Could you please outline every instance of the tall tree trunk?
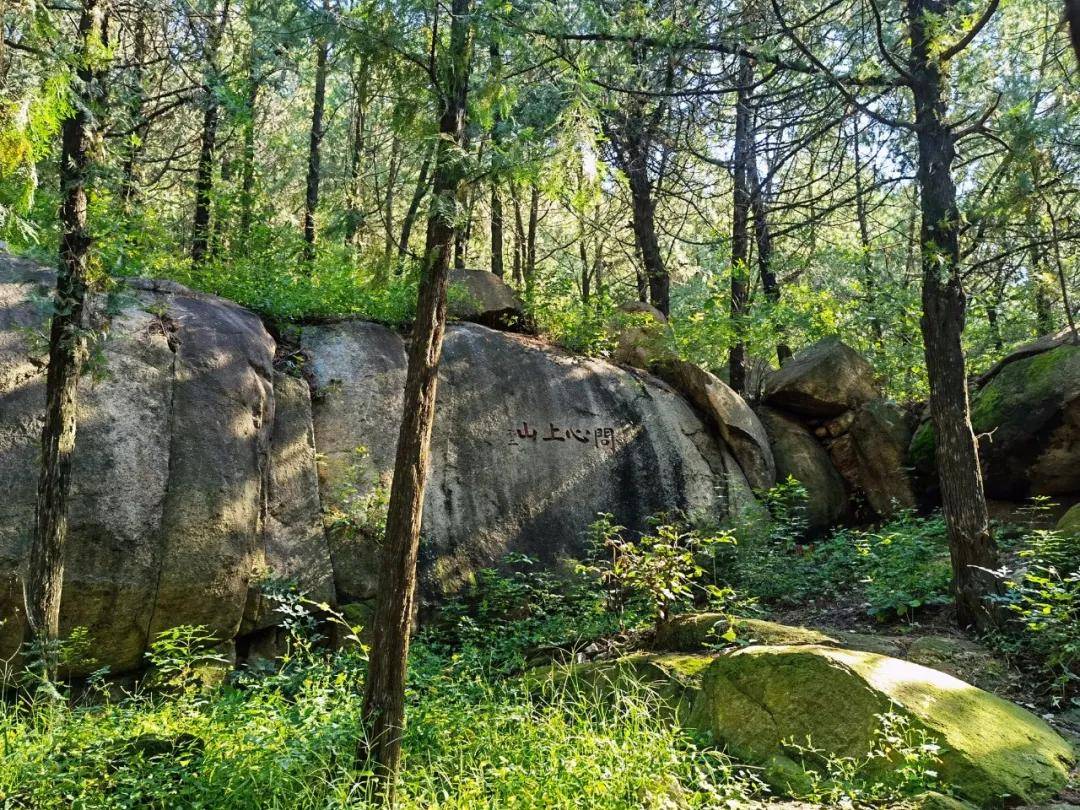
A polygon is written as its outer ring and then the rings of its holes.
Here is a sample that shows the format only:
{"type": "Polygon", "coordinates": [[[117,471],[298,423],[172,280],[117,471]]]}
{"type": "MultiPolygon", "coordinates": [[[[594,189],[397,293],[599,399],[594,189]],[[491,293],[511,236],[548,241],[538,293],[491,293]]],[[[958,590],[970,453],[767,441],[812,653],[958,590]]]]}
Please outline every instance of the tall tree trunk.
{"type": "Polygon", "coordinates": [[[587,306],[589,302],[591,291],[590,287],[591,275],[591,271],[587,249],[584,238],[583,232],[578,238],[579,255],[581,270],[580,291],[582,304],[587,306]]]}
{"type": "Polygon", "coordinates": [[[1051,242],[1055,260],[1057,275],[1060,287],[1067,322],[1070,328],[1072,342],[1080,345],[1080,337],[1072,308],[1064,266],[1060,251],[1060,241],[1057,220],[1048,201],[1046,207],[1051,226],[1051,242]]]}
{"type": "MultiPolygon", "coordinates": [[[[756,138],[750,138],[750,157],[747,163],[747,181],[751,190],[751,198],[759,274],[764,295],[774,306],[778,305],[781,297],[781,287],[773,265],[773,243],[769,220],[768,205],[766,201],[766,192],[757,168],[757,157],[756,138]]],[[[778,325],[776,335],[777,339],[776,352],[778,363],[782,366],[792,355],[792,351],[785,341],[782,329],[778,325]]]]}
{"type": "MultiPolygon", "coordinates": [[[[466,230],[466,225],[460,221],[456,223],[454,239],[453,256],[453,266],[455,270],[464,270],[466,266],[467,235],[466,230]]],[[[463,133],[462,148],[465,153],[469,153],[471,146],[471,139],[469,131],[467,130],[463,133]]]]}
{"type": "MultiPolygon", "coordinates": [[[[490,205],[491,211],[490,233],[491,247],[491,273],[502,279],[505,273],[504,262],[504,223],[502,202],[500,194],[500,172],[502,157],[501,149],[502,139],[502,114],[500,105],[496,105],[492,128],[492,149],[491,160],[492,164],[490,205]]],[[[498,42],[493,40],[489,48],[493,84],[497,84],[501,81],[502,59],[498,42]]]]}
{"type": "Polygon", "coordinates": [[[368,75],[368,64],[365,57],[361,62],[354,78],[354,90],[356,97],[353,121],[350,157],[350,180],[347,203],[348,207],[345,237],[345,243],[358,247],[362,214],[363,194],[363,152],[365,147],[368,75]]]}
{"type": "MultiPolygon", "coordinates": [[[[304,217],[304,241],[303,260],[310,265],[314,261],[317,235],[316,216],[318,205],[321,176],[321,146],[324,135],[325,92],[328,68],[329,43],[325,33],[319,35],[316,44],[315,82],[310,131],[304,217]]],[[[329,0],[323,0],[322,8],[324,13],[329,15],[330,9],[329,0]]]]}
{"type": "Polygon", "coordinates": [[[193,266],[199,268],[206,259],[209,248],[212,195],[218,129],[220,121],[220,106],[218,97],[220,77],[217,61],[220,44],[228,18],[229,0],[222,0],[220,15],[212,24],[204,50],[205,71],[204,103],[201,142],[195,182],[195,195],[191,253],[193,266]]]}
{"type": "Polygon", "coordinates": [[[866,306],[875,340],[879,346],[883,345],[883,330],[881,321],[876,312],[876,298],[875,291],[876,281],[871,258],[871,240],[868,214],[862,176],[863,169],[860,151],[860,130],[858,124],[858,113],[856,112],[853,119],[853,147],[856,212],[861,252],[860,260],[862,269],[866,306]]]}
{"type": "Polygon", "coordinates": [[[463,170],[457,151],[463,139],[471,50],[469,0],[452,0],[449,53],[442,63],[440,137],[435,160],[434,203],[430,209],[416,317],[410,343],[403,412],[389,503],[382,563],[372,627],[372,642],[363,713],[367,730],[366,750],[358,752],[371,758],[385,805],[394,806],[395,781],[400,762],[408,652],[416,582],[416,567],[432,425],[434,420],[437,380],[445,326],[447,278],[455,230],[455,211],[463,170]]]}
{"type": "Polygon", "coordinates": [[[958,623],[965,625],[987,626],[994,619],[986,598],[999,587],[991,571],[997,567],[997,552],[990,530],[976,440],[971,423],[962,335],[965,323],[966,301],[960,270],[959,230],[960,220],[951,168],[955,157],[955,134],[946,121],[947,103],[946,80],[934,40],[934,26],[955,0],[908,0],[912,48],[909,69],[915,109],[918,147],[918,181],[921,203],[922,329],[930,392],[930,409],[936,436],[936,453],[943,507],[949,533],[958,623]]]}
{"type": "Polygon", "coordinates": [[[523,287],[524,283],[525,232],[523,216],[516,183],[511,181],[510,190],[514,213],[514,235],[515,233],[512,277],[515,284],[519,289],[523,287]]]}
{"type": "Polygon", "coordinates": [[[55,667],[50,643],[59,637],[59,618],[67,534],[67,505],[73,454],[75,443],[79,376],[85,352],[84,316],[91,237],[87,224],[87,186],[93,162],[92,152],[105,101],[105,72],[99,52],[102,43],[107,43],[108,0],[83,0],[78,27],[80,58],[73,90],[79,96],[63,126],[59,171],[61,194],[59,260],[50,333],[45,416],[41,442],[41,465],[37,496],[35,528],[25,592],[28,637],[41,641],[48,673],[55,667]]]}
{"type": "Polygon", "coordinates": [[[140,5],[136,12],[132,49],[131,96],[127,104],[132,135],[126,146],[121,173],[120,197],[126,216],[130,216],[138,188],[138,159],[148,127],[142,121],[145,91],[144,86],[144,65],[147,53],[147,9],[140,5]]]}
{"type": "Polygon", "coordinates": [[[751,200],[748,166],[751,156],[750,140],[753,136],[749,98],[753,80],[753,67],[748,55],[740,56],[736,108],[733,165],[733,212],[732,221],[730,313],[735,339],[729,351],[729,382],[732,389],[741,394],[745,392],[747,369],[745,344],[742,336],[744,319],[749,297],[749,234],[748,229],[751,200]]]}
{"type": "Polygon", "coordinates": [[[533,183],[530,188],[528,221],[526,237],[523,273],[525,287],[527,294],[531,294],[535,279],[539,203],[540,193],[539,186],[533,183]]]}
{"type": "Polygon", "coordinates": [[[239,243],[242,248],[246,247],[249,240],[254,211],[255,193],[255,149],[256,115],[260,85],[258,73],[257,48],[253,41],[248,55],[247,74],[247,86],[242,133],[243,138],[242,151],[240,211],[239,224],[239,243]]]}
{"type": "Polygon", "coordinates": [[[402,260],[408,252],[408,247],[413,227],[422,201],[427,192],[429,185],[428,176],[434,150],[433,148],[425,157],[421,165],[416,186],[403,222],[401,233],[398,244],[398,258],[402,260]]]}

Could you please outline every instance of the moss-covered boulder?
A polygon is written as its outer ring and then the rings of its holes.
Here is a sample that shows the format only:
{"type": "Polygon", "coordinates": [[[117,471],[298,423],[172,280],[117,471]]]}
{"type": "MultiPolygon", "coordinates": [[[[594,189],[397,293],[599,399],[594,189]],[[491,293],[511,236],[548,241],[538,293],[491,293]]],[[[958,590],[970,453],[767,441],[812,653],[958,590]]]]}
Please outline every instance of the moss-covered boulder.
{"type": "Polygon", "coordinates": [[[531,688],[546,694],[570,694],[591,701],[610,701],[614,695],[639,694],[646,700],[656,700],[656,710],[671,720],[686,721],[700,693],[701,677],[716,656],[703,654],[648,653],[638,652],[615,659],[566,664],[557,664],[532,670],[524,677],[531,688]]]}
{"type": "Polygon", "coordinates": [[[758,619],[734,617],[716,611],[681,615],[657,630],[653,645],[655,649],[678,652],[696,652],[719,646],[738,643],[747,644],[796,645],[804,644],[823,645],[839,645],[839,641],[820,631],[802,627],[791,626],[758,619]]]}
{"type": "MultiPolygon", "coordinates": [[[[1045,344],[1051,347],[1033,354],[1021,352],[1008,362],[999,363],[992,373],[982,378],[971,399],[971,419],[976,435],[980,436],[980,452],[988,497],[1018,502],[1034,495],[1060,495],[1080,491],[1080,346],[1067,342],[1045,344]]],[[[916,431],[909,450],[909,459],[922,473],[930,472],[934,467],[935,442],[932,424],[926,422],[916,431]]]]}
{"type": "MultiPolygon", "coordinates": [[[[1069,744],[1037,717],[1012,704],[943,673],[908,662],[879,655],[824,646],[748,647],[730,656],[719,657],[707,668],[689,723],[710,734],[738,758],[764,765],[774,782],[801,771],[788,744],[791,740],[840,757],[864,757],[871,751],[884,714],[896,713],[906,717],[913,727],[927,731],[942,746],[940,775],[958,796],[989,808],[1017,802],[1036,803],[1049,799],[1066,785],[1074,754],[1069,744]]],[[[883,760],[879,767],[892,767],[883,760]]]]}
{"type": "Polygon", "coordinates": [[[1056,525],[1056,529],[1064,534],[1080,536],[1080,502],[1070,508],[1060,519],[1056,525]]]}

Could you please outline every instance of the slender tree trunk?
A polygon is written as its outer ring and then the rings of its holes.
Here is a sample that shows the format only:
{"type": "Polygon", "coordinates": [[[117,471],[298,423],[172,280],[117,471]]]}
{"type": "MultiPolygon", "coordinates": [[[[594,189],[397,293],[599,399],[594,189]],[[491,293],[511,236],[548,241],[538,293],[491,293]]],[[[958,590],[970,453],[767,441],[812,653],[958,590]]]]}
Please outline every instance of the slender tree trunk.
{"type": "Polygon", "coordinates": [[[994,622],[986,597],[998,589],[996,578],[989,572],[997,567],[997,552],[990,530],[976,440],[971,423],[962,335],[965,323],[966,299],[960,272],[959,228],[960,220],[951,168],[955,157],[955,134],[947,122],[946,78],[936,54],[933,27],[954,0],[908,0],[912,47],[910,65],[918,141],[918,180],[921,201],[922,329],[930,390],[930,409],[936,435],[936,454],[945,516],[949,532],[958,623],[983,627],[994,622]]]}
{"type": "MultiPolygon", "coordinates": [[[[751,137],[749,159],[747,163],[747,180],[750,187],[758,265],[763,293],[774,306],[778,305],[781,297],[781,287],[773,265],[773,244],[766,198],[766,192],[757,169],[757,160],[756,139],[751,137]]],[[[782,366],[792,355],[792,351],[785,341],[782,328],[778,326],[776,335],[777,339],[776,352],[778,363],[782,366]]]]}
{"type": "Polygon", "coordinates": [[[239,219],[239,243],[242,248],[247,246],[250,236],[255,200],[255,149],[256,115],[260,85],[257,69],[256,47],[253,43],[248,56],[247,93],[244,110],[241,179],[240,218],[239,219]]]}
{"type": "Polygon", "coordinates": [[[525,249],[525,231],[522,211],[516,183],[511,182],[510,189],[514,212],[514,234],[515,232],[512,279],[519,289],[523,287],[524,283],[523,269],[525,249]]]}
{"type": "MultiPolygon", "coordinates": [[[[325,92],[328,68],[329,44],[326,34],[320,34],[316,43],[315,85],[309,139],[308,167],[307,171],[304,222],[304,241],[303,260],[310,265],[314,261],[317,236],[316,214],[318,206],[321,177],[321,146],[324,135],[325,92]]],[[[323,13],[330,14],[329,0],[323,0],[323,13]]]]}
{"type": "Polygon", "coordinates": [[[749,98],[753,81],[753,66],[748,56],[740,56],[737,93],[733,166],[733,210],[732,225],[730,314],[736,338],[729,351],[729,380],[731,388],[741,394],[746,390],[746,350],[742,335],[743,327],[742,322],[746,313],[749,296],[749,234],[748,230],[751,195],[748,178],[748,166],[751,155],[750,141],[753,136],[749,98]]]}
{"type": "MultiPolygon", "coordinates": [[[[491,245],[491,273],[502,279],[505,275],[504,260],[504,223],[502,202],[500,193],[502,150],[502,117],[501,108],[497,105],[493,119],[491,161],[492,166],[490,207],[491,211],[490,233],[491,245]]],[[[502,59],[498,42],[494,40],[489,47],[493,83],[497,84],[501,81],[502,59]]]]}
{"type": "Polygon", "coordinates": [[[79,96],[68,118],[63,121],[60,166],[60,189],[61,195],[59,260],[50,333],[45,416],[41,442],[41,465],[37,496],[35,528],[25,592],[28,638],[41,641],[47,671],[52,673],[55,667],[50,643],[59,637],[59,618],[67,534],[67,505],[77,422],[78,381],[85,352],[84,316],[91,237],[87,224],[87,186],[93,162],[92,152],[105,101],[105,70],[96,52],[107,39],[109,3],[104,0],[83,0],[78,27],[80,58],[74,90],[79,96]]]}
{"type": "Polygon", "coordinates": [[[144,66],[147,50],[147,10],[140,5],[136,16],[132,48],[132,79],[131,96],[128,107],[132,137],[126,145],[121,174],[120,196],[126,217],[130,216],[138,188],[138,159],[147,128],[142,122],[144,99],[144,66]]]}
{"type": "MultiPolygon", "coordinates": [[[[459,221],[456,225],[454,238],[453,257],[453,266],[455,270],[464,270],[466,266],[467,237],[466,224],[459,221]]],[[[469,153],[471,148],[471,139],[470,134],[467,129],[463,135],[462,148],[464,152],[469,153]]]]}
{"type": "Polygon", "coordinates": [[[455,154],[463,135],[471,51],[469,0],[452,0],[449,54],[441,71],[442,105],[434,184],[435,200],[429,218],[416,318],[411,338],[402,417],[389,504],[382,564],[372,628],[372,651],[368,671],[363,714],[368,732],[366,748],[358,753],[371,758],[386,806],[394,806],[395,781],[400,762],[408,652],[416,582],[416,570],[431,431],[434,419],[437,381],[446,317],[446,291],[458,193],[463,174],[460,158],[455,154]]]}
{"type": "Polygon", "coordinates": [[[1065,271],[1060,252],[1060,242],[1057,221],[1048,201],[1046,206],[1051,226],[1052,245],[1060,289],[1067,322],[1070,328],[1073,344],[1080,344],[1080,338],[1072,308],[1065,271]]]}
{"type": "Polygon", "coordinates": [[[219,70],[217,63],[220,44],[228,18],[229,0],[222,0],[220,15],[213,25],[208,37],[204,52],[206,67],[202,132],[195,182],[195,196],[191,253],[193,266],[199,268],[206,260],[209,249],[211,210],[217,136],[220,119],[220,107],[218,98],[219,70]]]}
{"type": "Polygon", "coordinates": [[[883,330],[881,321],[876,312],[876,299],[875,290],[876,282],[871,259],[871,241],[868,215],[862,177],[863,169],[860,152],[860,132],[858,124],[858,113],[854,115],[853,142],[856,214],[857,218],[861,252],[861,262],[867,310],[875,340],[879,346],[883,345],[883,330]]]}
{"type": "Polygon", "coordinates": [[[527,293],[531,293],[535,279],[536,261],[536,251],[540,189],[534,182],[530,188],[528,223],[526,238],[524,264],[523,270],[525,286],[527,293]]]}
{"type": "Polygon", "coordinates": [[[581,279],[580,283],[581,301],[583,305],[588,305],[590,298],[591,291],[590,286],[590,267],[588,254],[583,233],[579,238],[578,243],[581,268],[581,279]]]}
{"type": "Polygon", "coordinates": [[[365,147],[368,74],[367,59],[362,59],[354,80],[354,88],[356,99],[353,120],[350,159],[350,179],[347,204],[348,206],[345,239],[346,244],[358,247],[362,214],[363,194],[363,152],[365,147]]]}
{"type": "Polygon", "coordinates": [[[393,214],[395,196],[402,159],[402,144],[396,133],[392,139],[391,154],[382,204],[384,228],[384,268],[388,268],[394,254],[397,242],[394,229],[393,214]]]}
{"type": "Polygon", "coordinates": [[[428,177],[434,149],[428,152],[421,165],[416,186],[403,222],[401,233],[398,244],[398,255],[400,261],[407,253],[412,230],[422,201],[430,185],[428,177]]]}

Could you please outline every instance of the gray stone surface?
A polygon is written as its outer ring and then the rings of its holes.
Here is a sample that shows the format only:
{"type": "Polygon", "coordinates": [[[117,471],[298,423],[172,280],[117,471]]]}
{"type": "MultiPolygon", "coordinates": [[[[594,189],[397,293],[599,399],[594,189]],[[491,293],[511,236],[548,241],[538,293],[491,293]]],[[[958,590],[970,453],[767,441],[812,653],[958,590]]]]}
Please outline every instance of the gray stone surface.
{"type": "Polygon", "coordinates": [[[770,406],[807,416],[820,418],[836,416],[879,396],[874,381],[874,372],[868,361],[848,345],[834,337],[824,339],[799,351],[779,369],[766,376],[763,395],[765,403],[770,406]]]}
{"type": "Polygon", "coordinates": [[[843,480],[826,451],[813,435],[793,419],[771,408],[759,407],[757,412],[769,437],[776,465],[777,481],[784,481],[790,476],[802,483],[808,495],[806,516],[810,529],[822,530],[836,523],[848,510],[848,500],[843,480]]]}
{"type": "MultiPolygon", "coordinates": [[[[569,356],[533,340],[462,323],[447,330],[432,447],[432,467],[425,504],[421,562],[426,594],[455,589],[479,567],[495,564],[508,552],[520,552],[549,563],[582,550],[584,529],[601,512],[612,512],[619,523],[640,530],[651,513],[674,508],[723,514],[749,502],[753,494],[732,455],[681,397],[660,381],[596,360],[569,356]]],[[[316,443],[325,460],[321,474],[324,500],[334,504],[350,498],[359,503],[377,482],[387,483],[393,460],[405,362],[404,342],[394,333],[373,325],[347,322],[305,331],[304,344],[312,377],[316,443]],[[366,446],[368,453],[358,459],[353,449],[366,446]]],[[[371,541],[355,531],[332,542],[339,597],[353,599],[370,598],[375,584],[369,563],[350,567],[339,563],[344,558],[357,559],[371,541]]]]}

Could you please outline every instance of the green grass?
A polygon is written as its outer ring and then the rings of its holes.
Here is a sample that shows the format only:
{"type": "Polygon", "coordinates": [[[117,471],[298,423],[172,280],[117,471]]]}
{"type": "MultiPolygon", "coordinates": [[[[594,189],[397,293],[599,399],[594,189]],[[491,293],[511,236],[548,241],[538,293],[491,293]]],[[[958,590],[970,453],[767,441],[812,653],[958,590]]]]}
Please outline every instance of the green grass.
{"type": "MultiPolygon", "coordinates": [[[[217,808],[328,808],[373,806],[364,775],[352,762],[360,730],[363,667],[356,653],[339,653],[330,658],[312,657],[273,673],[207,692],[190,690],[170,697],[133,695],[92,705],[40,701],[32,705],[5,703],[0,710],[0,806],[46,808],[212,807],[217,808]]],[[[438,658],[420,646],[416,652],[399,801],[402,808],[464,808],[659,807],[677,799],[683,807],[703,807],[748,793],[753,783],[719,754],[696,746],[685,733],[659,720],[658,696],[642,688],[607,704],[578,695],[530,693],[516,680],[490,680],[458,658],[438,658]]]]}

